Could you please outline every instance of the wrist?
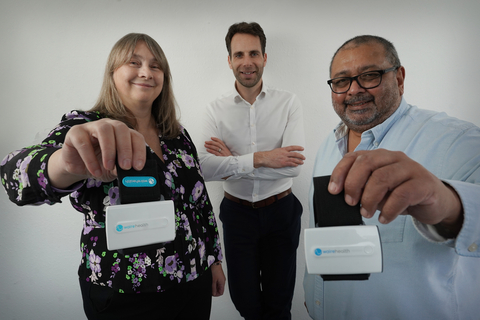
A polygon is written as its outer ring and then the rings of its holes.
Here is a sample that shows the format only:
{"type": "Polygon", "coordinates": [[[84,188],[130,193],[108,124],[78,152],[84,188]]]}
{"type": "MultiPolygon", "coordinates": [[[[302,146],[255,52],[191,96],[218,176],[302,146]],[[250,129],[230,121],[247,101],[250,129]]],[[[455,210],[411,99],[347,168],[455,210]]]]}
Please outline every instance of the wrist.
{"type": "Polygon", "coordinates": [[[70,186],[79,181],[86,179],[86,177],[75,175],[67,171],[66,165],[62,160],[62,149],[58,149],[58,150],[51,154],[47,161],[47,170],[49,178],[49,182],[51,186],[60,189],[66,189],[70,186]]]}
{"type": "Polygon", "coordinates": [[[253,158],[253,164],[254,168],[259,168],[264,166],[265,156],[265,152],[258,151],[254,153],[253,158]]]}
{"type": "Polygon", "coordinates": [[[441,235],[445,236],[449,238],[453,238],[457,236],[461,229],[463,225],[464,219],[464,213],[462,204],[459,196],[455,190],[448,184],[444,183],[444,184],[450,191],[452,196],[447,202],[445,206],[447,208],[449,208],[449,213],[448,217],[443,220],[435,226],[441,235]]]}

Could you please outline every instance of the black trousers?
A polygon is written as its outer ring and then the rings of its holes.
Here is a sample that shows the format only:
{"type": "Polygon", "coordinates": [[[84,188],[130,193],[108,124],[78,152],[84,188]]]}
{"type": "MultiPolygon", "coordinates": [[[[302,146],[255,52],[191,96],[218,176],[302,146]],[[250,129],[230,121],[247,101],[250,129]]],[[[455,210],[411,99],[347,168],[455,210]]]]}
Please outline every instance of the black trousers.
{"type": "Polygon", "coordinates": [[[290,312],[294,290],[296,273],[296,252],[299,242],[301,223],[302,205],[292,193],[269,206],[261,208],[254,209],[224,198],[220,207],[220,218],[223,224],[225,253],[227,265],[229,289],[233,303],[242,316],[247,320],[268,319],[282,320],[291,318],[290,312]]]}
{"type": "Polygon", "coordinates": [[[145,293],[135,294],[119,293],[110,288],[96,285],[80,280],[80,285],[83,299],[85,314],[89,320],[127,320],[135,319],[188,320],[197,319],[208,320],[210,316],[212,297],[212,279],[211,268],[208,271],[197,279],[186,283],[181,284],[165,292],[157,293],[145,293]]]}

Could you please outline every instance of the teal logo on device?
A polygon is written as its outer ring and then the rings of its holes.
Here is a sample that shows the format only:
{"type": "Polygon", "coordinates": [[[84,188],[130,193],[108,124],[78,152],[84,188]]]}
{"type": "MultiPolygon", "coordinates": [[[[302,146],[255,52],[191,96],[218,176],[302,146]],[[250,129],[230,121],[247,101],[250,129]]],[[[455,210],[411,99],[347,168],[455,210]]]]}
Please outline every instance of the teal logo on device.
{"type": "Polygon", "coordinates": [[[156,185],[157,184],[157,180],[153,177],[149,176],[127,176],[122,179],[122,182],[124,186],[129,187],[152,187],[156,185]]]}

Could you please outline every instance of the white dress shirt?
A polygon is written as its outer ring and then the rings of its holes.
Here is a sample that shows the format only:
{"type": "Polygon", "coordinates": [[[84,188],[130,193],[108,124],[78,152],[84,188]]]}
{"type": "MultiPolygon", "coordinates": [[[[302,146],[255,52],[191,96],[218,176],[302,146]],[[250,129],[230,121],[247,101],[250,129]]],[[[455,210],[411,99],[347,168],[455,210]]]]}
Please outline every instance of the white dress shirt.
{"type": "Polygon", "coordinates": [[[292,185],[292,178],[300,173],[301,166],[276,169],[263,167],[254,168],[253,154],[258,151],[268,151],[277,148],[295,145],[304,147],[305,143],[302,106],[296,95],[285,91],[267,87],[263,84],[262,90],[252,105],[244,100],[236,90],[220,97],[207,106],[202,137],[202,142],[211,140],[212,136],[222,140],[234,156],[224,157],[216,156],[207,152],[203,144],[199,144],[199,154],[202,170],[206,181],[223,181],[223,177],[228,177],[224,184],[224,190],[234,196],[252,202],[259,201],[289,189],[292,185]]]}

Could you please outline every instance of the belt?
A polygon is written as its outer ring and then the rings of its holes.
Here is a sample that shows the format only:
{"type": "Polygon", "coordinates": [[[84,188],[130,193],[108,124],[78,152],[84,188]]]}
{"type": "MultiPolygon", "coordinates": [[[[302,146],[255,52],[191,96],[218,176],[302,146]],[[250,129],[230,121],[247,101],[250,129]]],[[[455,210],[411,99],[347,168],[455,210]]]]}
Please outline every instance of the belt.
{"type": "Polygon", "coordinates": [[[268,206],[281,199],[288,195],[292,192],[291,188],[289,188],[289,189],[285,191],[262,200],[256,202],[252,202],[241,199],[238,198],[233,196],[226,192],[224,194],[225,198],[240,204],[256,209],[256,208],[260,208],[268,206]]]}

